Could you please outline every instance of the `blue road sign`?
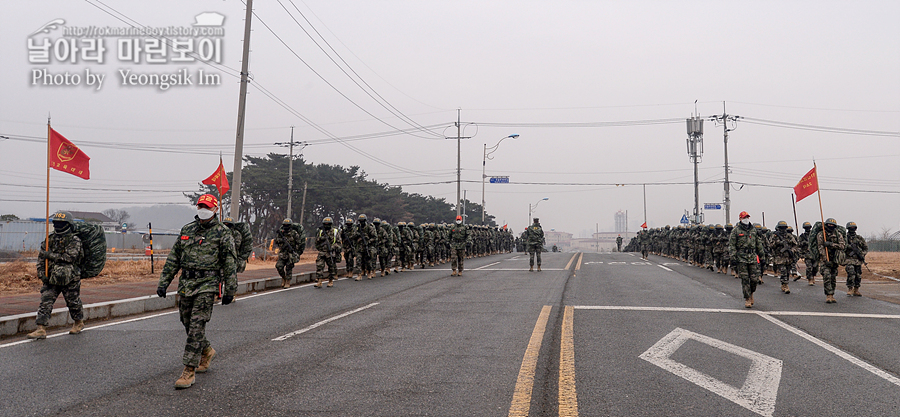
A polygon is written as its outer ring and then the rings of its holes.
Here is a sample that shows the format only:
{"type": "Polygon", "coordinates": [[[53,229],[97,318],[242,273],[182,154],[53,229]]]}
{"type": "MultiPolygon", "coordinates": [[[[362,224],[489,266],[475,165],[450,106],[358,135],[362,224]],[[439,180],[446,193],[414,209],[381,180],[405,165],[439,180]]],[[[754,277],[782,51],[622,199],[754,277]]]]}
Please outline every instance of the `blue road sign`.
{"type": "Polygon", "coordinates": [[[705,203],[704,206],[704,210],[721,210],[722,208],[722,204],[716,203],[705,203]]]}
{"type": "Polygon", "coordinates": [[[689,222],[687,215],[683,215],[683,216],[680,221],[681,224],[688,224],[689,222]]]}
{"type": "Polygon", "coordinates": [[[489,181],[491,183],[503,184],[507,184],[509,183],[509,179],[508,175],[503,177],[491,177],[489,181]]]}

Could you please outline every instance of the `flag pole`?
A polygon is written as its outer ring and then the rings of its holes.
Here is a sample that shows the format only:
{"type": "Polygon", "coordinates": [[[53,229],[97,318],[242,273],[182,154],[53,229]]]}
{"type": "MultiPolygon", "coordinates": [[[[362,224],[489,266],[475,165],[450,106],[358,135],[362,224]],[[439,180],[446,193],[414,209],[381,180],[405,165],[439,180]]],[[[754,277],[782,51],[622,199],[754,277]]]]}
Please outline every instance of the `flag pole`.
{"type": "MultiPolygon", "coordinates": [[[[222,221],[223,219],[223,203],[222,194],[218,184],[217,183],[216,187],[219,200],[219,220],[222,221]]],[[[222,156],[221,150],[220,152],[220,167],[224,166],[223,165],[222,156]]],[[[220,173],[220,175],[224,175],[224,170],[220,173]]],[[[221,179],[220,178],[219,183],[221,183],[221,179]]]]}
{"type": "MultiPolygon", "coordinates": [[[[50,169],[50,162],[51,148],[50,144],[51,138],[51,130],[50,117],[48,113],[47,136],[47,151],[46,170],[47,168],[46,183],[45,216],[45,245],[44,250],[49,252],[49,203],[50,169]]],[[[49,260],[45,258],[45,271],[44,269],[45,276],[49,276],[49,260]]]]}
{"type": "Polygon", "coordinates": [[[795,229],[797,234],[799,235],[799,229],[796,211],[796,199],[794,194],[792,193],[791,198],[792,196],[792,204],[794,217],[795,223],[795,229]]]}
{"type": "MultiPolygon", "coordinates": [[[[817,187],[816,193],[818,197],[820,208],[820,214],[822,221],[822,225],[823,241],[827,242],[827,234],[825,228],[825,223],[822,205],[820,187],[817,187]]],[[[816,165],[814,160],[814,169],[816,173],[816,182],[818,185],[818,173],[816,165]]],[[[830,262],[830,258],[827,249],[825,253],[826,258],[826,262],[830,262]]]]}

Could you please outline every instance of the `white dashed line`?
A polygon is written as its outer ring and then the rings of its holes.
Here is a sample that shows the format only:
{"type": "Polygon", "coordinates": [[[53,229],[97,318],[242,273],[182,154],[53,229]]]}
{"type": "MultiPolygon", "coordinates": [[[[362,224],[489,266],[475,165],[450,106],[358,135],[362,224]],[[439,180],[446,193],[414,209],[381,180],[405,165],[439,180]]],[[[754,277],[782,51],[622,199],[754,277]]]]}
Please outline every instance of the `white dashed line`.
{"type": "Polygon", "coordinates": [[[307,327],[287,334],[276,338],[272,339],[272,341],[283,341],[289,338],[306,332],[336,320],[350,315],[358,312],[375,306],[380,304],[376,302],[341,314],[324,320],[316,323],[307,327]]]}

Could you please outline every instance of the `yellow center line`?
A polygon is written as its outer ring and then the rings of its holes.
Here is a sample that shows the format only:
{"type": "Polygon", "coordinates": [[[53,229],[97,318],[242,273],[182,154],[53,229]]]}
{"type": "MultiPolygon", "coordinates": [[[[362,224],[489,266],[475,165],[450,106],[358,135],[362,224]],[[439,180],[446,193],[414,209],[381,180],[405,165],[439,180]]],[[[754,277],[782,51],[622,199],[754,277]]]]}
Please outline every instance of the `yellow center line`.
{"type": "Polygon", "coordinates": [[[523,359],[518,376],[510,409],[509,414],[510,417],[526,417],[529,415],[535,372],[541,346],[549,316],[552,306],[544,306],[537,321],[523,359]]]}
{"type": "Polygon", "coordinates": [[[570,268],[573,262],[578,255],[577,252],[575,255],[574,253],[572,257],[570,260],[567,264],[565,268],[563,269],[567,270],[570,268]]]}
{"type": "Polygon", "coordinates": [[[580,252],[578,261],[576,265],[575,270],[576,271],[580,270],[581,264],[582,266],[583,253],[581,253],[580,252]]]}
{"type": "Polygon", "coordinates": [[[559,381],[559,417],[578,417],[578,409],[575,376],[575,368],[573,328],[573,315],[574,310],[572,306],[565,306],[564,313],[561,337],[560,358],[559,381]]]}

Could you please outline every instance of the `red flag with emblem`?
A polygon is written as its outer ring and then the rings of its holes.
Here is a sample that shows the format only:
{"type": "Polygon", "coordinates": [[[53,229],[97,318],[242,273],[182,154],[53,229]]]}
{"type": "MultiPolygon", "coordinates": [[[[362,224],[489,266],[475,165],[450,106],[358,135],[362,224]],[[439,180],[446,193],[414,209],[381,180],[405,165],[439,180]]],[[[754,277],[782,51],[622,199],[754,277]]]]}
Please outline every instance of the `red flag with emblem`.
{"type": "Polygon", "coordinates": [[[202,181],[202,184],[209,185],[215,185],[219,191],[219,195],[221,196],[228,192],[230,188],[221,158],[220,159],[220,163],[217,169],[211,176],[206,179],[202,181]]]}
{"type": "Polygon", "coordinates": [[[795,194],[795,201],[798,202],[819,190],[818,184],[816,168],[814,165],[814,168],[807,173],[794,188],[795,194]]]}
{"type": "Polygon", "coordinates": [[[49,144],[48,161],[49,167],[77,176],[86,180],[90,178],[89,164],[90,158],[73,143],[51,128],[49,130],[49,144]]]}
{"type": "Polygon", "coordinates": [[[643,228],[647,228],[647,225],[645,221],[640,227],[643,228]]]}

